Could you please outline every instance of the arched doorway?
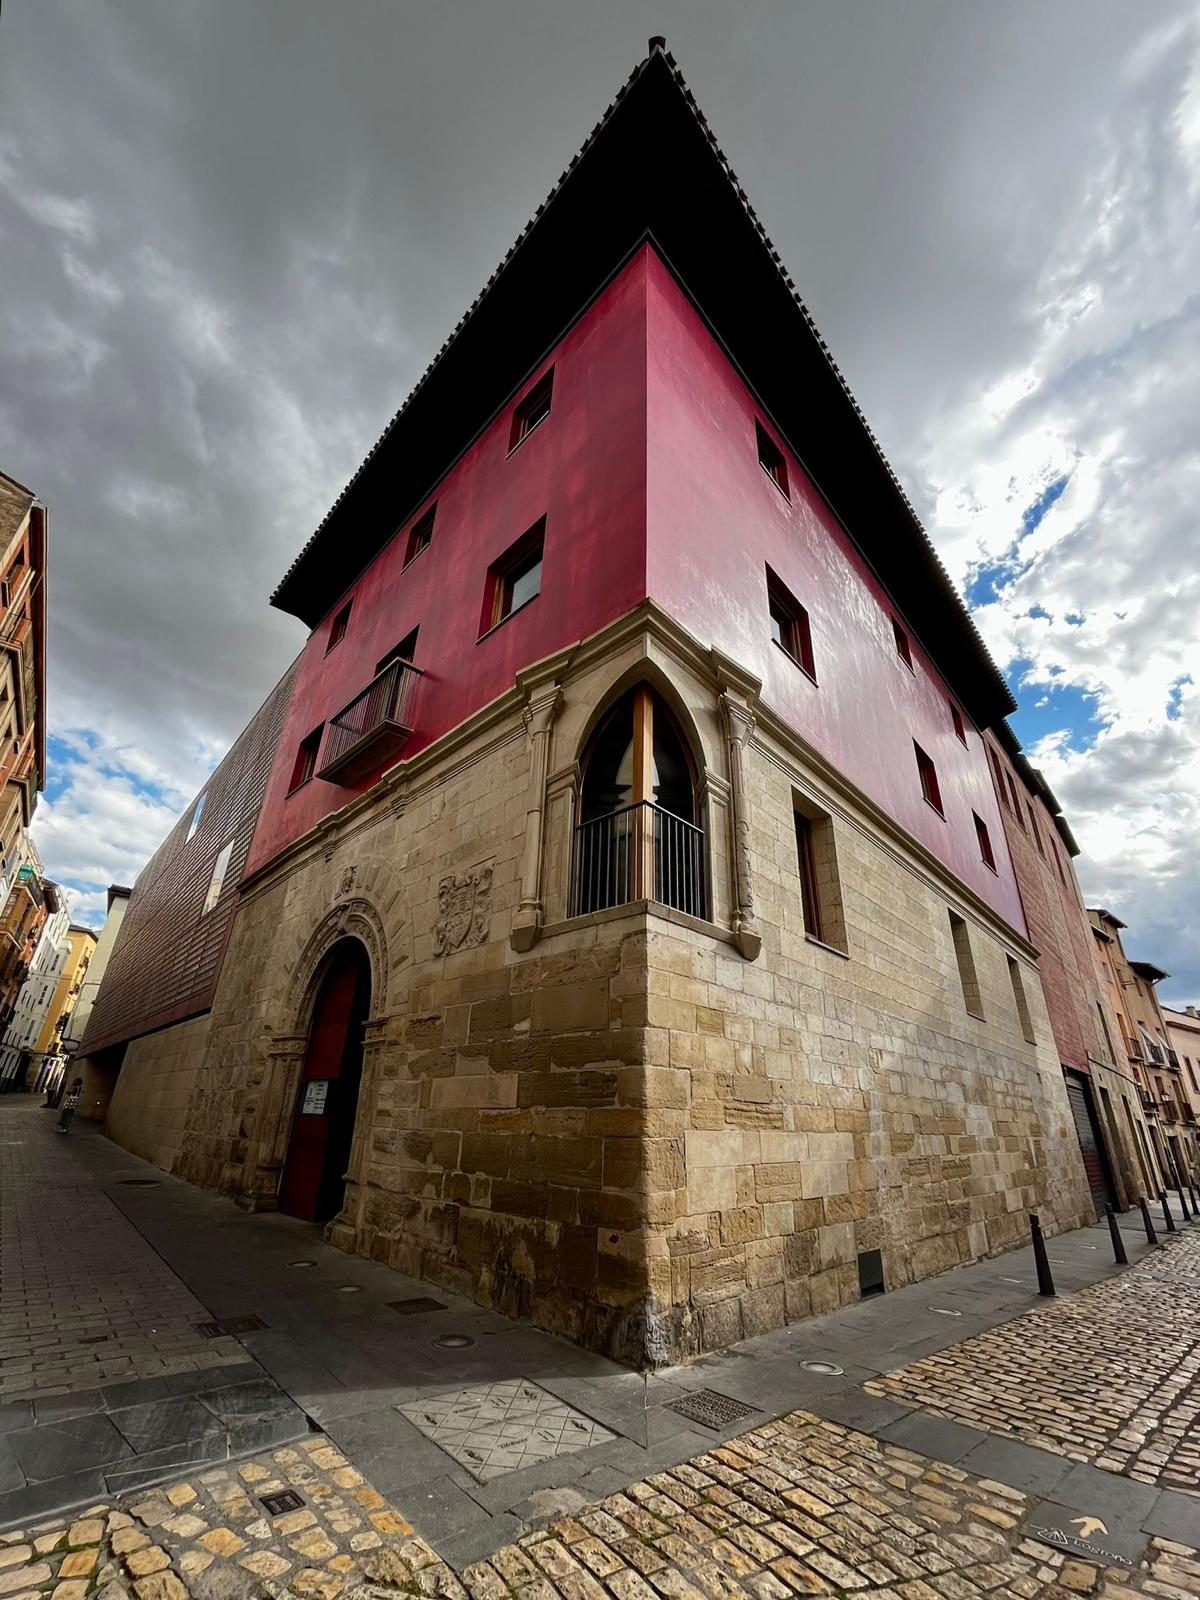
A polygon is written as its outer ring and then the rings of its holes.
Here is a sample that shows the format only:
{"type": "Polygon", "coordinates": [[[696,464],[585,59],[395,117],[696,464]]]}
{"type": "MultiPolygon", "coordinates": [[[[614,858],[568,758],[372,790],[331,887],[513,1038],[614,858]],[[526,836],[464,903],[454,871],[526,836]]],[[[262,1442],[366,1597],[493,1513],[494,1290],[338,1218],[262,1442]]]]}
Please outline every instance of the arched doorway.
{"type": "Polygon", "coordinates": [[[642,683],[621,697],[598,723],[582,759],[579,816],[575,839],[574,908],[576,915],[643,899],[655,900],[694,915],[707,916],[706,852],[696,771],[688,746],[664,700],[642,683]]]}
{"type": "Polygon", "coordinates": [[[371,972],[366,950],[357,939],[346,938],[334,947],[316,995],[300,1077],[290,1137],[278,1194],[279,1210],[320,1224],[334,1218],[342,1207],[362,1073],[364,1026],[371,1009],[371,972]]]}

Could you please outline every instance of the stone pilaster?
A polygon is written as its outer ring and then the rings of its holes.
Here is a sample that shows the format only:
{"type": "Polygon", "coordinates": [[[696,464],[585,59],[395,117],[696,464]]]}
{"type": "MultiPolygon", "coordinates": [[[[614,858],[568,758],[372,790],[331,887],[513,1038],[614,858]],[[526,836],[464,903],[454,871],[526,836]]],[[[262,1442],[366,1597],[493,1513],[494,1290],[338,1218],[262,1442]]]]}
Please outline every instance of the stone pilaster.
{"type": "Polygon", "coordinates": [[[553,722],[562,698],[561,687],[556,681],[542,692],[530,697],[523,712],[530,748],[530,767],[524,845],[520,868],[521,898],[514,914],[510,940],[513,950],[526,951],[537,941],[544,918],[544,905],[541,896],[543,831],[550,738],[553,722]]]}
{"type": "Polygon", "coordinates": [[[745,772],[745,753],[755,726],[755,718],[748,706],[727,689],[721,693],[720,702],[727,741],[732,819],[734,880],[735,900],[732,923],[739,951],[746,960],[754,960],[761,950],[762,936],[755,919],[749,819],[745,772]]]}

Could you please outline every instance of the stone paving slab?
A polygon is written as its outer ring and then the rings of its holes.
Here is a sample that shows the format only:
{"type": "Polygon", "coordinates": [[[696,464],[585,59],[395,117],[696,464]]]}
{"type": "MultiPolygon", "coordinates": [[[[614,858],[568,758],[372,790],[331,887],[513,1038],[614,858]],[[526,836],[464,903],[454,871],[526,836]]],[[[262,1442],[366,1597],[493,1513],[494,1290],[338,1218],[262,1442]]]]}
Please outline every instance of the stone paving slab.
{"type": "Polygon", "coordinates": [[[1193,1228],[1168,1238],[1162,1248],[1122,1275],[1044,1303],[1022,1316],[866,1383],[869,1393],[962,1424],[1012,1436],[1040,1449],[1138,1481],[1200,1495],[1200,1233],[1193,1228]]]}
{"type": "Polygon", "coordinates": [[[379,1600],[401,1595],[439,1600],[785,1600],[794,1595],[871,1596],[878,1600],[1059,1600],[1090,1594],[1101,1600],[1186,1600],[1200,1592],[1200,1551],[1193,1542],[1150,1534],[1093,1560],[1054,1545],[1054,1520],[1071,1509],[1040,1503],[1010,1488],[802,1412],[771,1422],[592,1503],[579,1494],[568,1511],[548,1509],[544,1525],[474,1559],[449,1561],[321,1434],[248,1462],[208,1469],[149,1492],[0,1536],[0,1597],[7,1600],[379,1600]],[[284,1508],[270,1498],[288,1490],[295,1498],[284,1508]]]}

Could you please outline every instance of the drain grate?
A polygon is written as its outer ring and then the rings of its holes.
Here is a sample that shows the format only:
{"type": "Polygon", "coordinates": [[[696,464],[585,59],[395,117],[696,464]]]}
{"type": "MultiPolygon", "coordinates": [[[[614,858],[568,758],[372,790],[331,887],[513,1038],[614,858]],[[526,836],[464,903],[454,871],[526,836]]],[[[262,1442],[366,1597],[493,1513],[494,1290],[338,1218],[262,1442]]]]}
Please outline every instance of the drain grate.
{"type": "Polygon", "coordinates": [[[720,1429],[751,1415],[759,1414],[759,1408],[707,1389],[701,1389],[665,1407],[708,1428],[720,1429]]]}
{"type": "Polygon", "coordinates": [[[141,1187],[159,1186],[161,1180],[145,1178],[128,1178],[121,1180],[115,1180],[119,1185],[141,1187]]]}
{"type": "Polygon", "coordinates": [[[429,1297],[413,1297],[386,1303],[389,1308],[402,1315],[411,1315],[447,1309],[445,1304],[429,1297]]]}
{"type": "Polygon", "coordinates": [[[234,1336],[249,1332],[265,1329],[267,1325],[261,1318],[253,1314],[243,1316],[205,1322],[194,1325],[197,1332],[205,1339],[214,1339],[224,1336],[234,1336]]]}
{"type": "Polygon", "coordinates": [[[303,1508],[304,1502],[301,1496],[292,1489],[261,1497],[260,1501],[270,1516],[274,1517],[303,1508]]]}

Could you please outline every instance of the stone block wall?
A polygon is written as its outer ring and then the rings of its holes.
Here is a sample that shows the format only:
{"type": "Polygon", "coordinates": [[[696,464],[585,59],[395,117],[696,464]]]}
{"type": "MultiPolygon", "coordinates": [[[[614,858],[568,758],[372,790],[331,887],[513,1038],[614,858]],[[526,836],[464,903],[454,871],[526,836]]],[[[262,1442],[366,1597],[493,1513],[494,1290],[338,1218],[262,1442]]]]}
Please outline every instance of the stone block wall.
{"type": "Polygon", "coordinates": [[[117,1143],[164,1169],[173,1170],[180,1159],[188,1128],[188,1112],[197,1076],[203,1064],[208,1042],[210,1019],[208,1013],[130,1042],[126,1050],[107,1111],[106,1131],[117,1143]]]}
{"type": "MultiPolygon", "coordinates": [[[[373,996],[345,1205],[328,1232],[334,1242],[638,1364],[662,1365],[858,1298],[860,1252],[880,1250],[889,1288],[1023,1241],[1027,1209],[1040,1209],[1048,1232],[1086,1220],[1091,1210],[1040,991],[1026,943],[763,713],[755,733],[753,683],[738,717],[729,716],[727,669],[647,609],[547,665],[451,738],[431,747],[322,825],[245,888],[222,972],[174,1169],[253,1206],[272,1205],[286,1152],[312,999],[327,955],[339,938],[360,938],[372,959],[373,996]],[[643,905],[569,917],[570,813],[576,763],[596,711],[644,671],[688,724],[704,780],[715,922],[643,905]],[[821,892],[837,895],[837,947],[805,936],[792,813],[798,803],[821,829],[821,892]],[[966,921],[983,1018],[966,1011],[948,912],[966,921]],[[1009,956],[1025,964],[1035,1043],[1025,1041],[1009,975],[1009,956]]],[[[121,1139],[154,1142],[132,1119],[133,1095],[121,1139]]]]}

